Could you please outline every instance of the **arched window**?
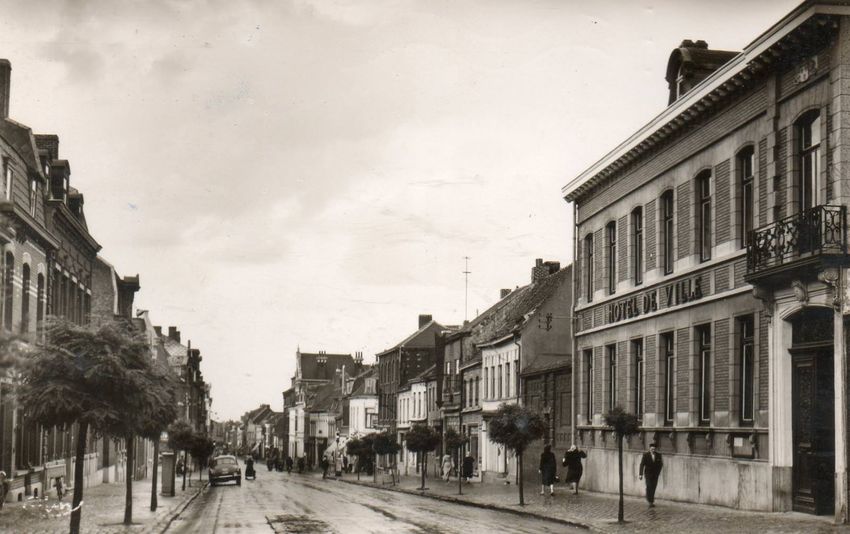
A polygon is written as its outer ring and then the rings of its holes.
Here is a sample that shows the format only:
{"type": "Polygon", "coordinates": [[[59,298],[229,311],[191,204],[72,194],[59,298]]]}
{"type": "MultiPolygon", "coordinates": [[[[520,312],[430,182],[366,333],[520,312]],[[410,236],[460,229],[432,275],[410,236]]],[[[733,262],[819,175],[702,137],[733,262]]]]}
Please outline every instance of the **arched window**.
{"type": "Polygon", "coordinates": [[[668,190],[663,193],[661,197],[661,218],[662,216],[661,233],[661,251],[665,275],[673,272],[674,262],[674,254],[673,250],[674,236],[674,213],[673,190],[668,190]]]}
{"type": "Polygon", "coordinates": [[[737,180],[739,204],[739,241],[741,248],[745,248],[749,244],[750,234],[754,228],[754,212],[755,208],[753,180],[754,164],[754,150],[753,146],[749,146],[742,149],[738,154],[736,158],[737,164],[737,180]]]}
{"type": "Polygon", "coordinates": [[[819,191],[819,158],[821,138],[821,125],[820,114],[817,110],[806,113],[796,123],[798,144],[799,174],[798,202],[800,211],[814,207],[818,204],[817,200],[819,191]]]}
{"type": "Polygon", "coordinates": [[[21,333],[27,333],[29,330],[30,295],[30,286],[31,272],[29,264],[25,263],[22,268],[22,300],[21,307],[22,311],[20,327],[21,333]]]}
{"type": "Polygon", "coordinates": [[[710,184],[711,172],[707,170],[702,172],[697,176],[696,181],[697,217],[697,239],[700,261],[708,261],[711,257],[712,238],[711,215],[711,199],[710,184]]]}
{"type": "Polygon", "coordinates": [[[4,281],[4,325],[7,330],[11,331],[13,324],[13,302],[14,280],[14,263],[15,259],[12,252],[7,252],[5,256],[4,281]]]}

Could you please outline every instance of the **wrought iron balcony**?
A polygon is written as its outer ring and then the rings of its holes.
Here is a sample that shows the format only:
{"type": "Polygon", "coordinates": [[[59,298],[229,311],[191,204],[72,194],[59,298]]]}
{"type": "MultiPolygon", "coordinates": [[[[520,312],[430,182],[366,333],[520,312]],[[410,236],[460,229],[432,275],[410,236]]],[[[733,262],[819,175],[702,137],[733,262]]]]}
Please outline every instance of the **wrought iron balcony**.
{"type": "Polygon", "coordinates": [[[748,283],[768,282],[773,279],[800,275],[798,270],[831,262],[845,260],[847,252],[846,206],[820,205],[787,217],[751,232],[747,252],[747,273],[745,278],[748,283]]]}

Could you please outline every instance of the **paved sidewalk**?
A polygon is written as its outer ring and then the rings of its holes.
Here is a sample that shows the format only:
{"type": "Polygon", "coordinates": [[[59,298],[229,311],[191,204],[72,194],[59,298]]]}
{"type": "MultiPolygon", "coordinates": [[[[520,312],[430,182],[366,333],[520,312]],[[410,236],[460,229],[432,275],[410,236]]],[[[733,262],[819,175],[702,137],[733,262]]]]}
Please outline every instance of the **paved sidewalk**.
{"type": "MultiPolygon", "coordinates": [[[[80,531],[86,534],[114,534],[119,533],[158,534],[164,531],[172,520],[206,484],[206,478],[200,482],[195,473],[195,478],[188,484],[185,492],[181,491],[181,478],[177,479],[177,489],[175,497],[158,496],[158,507],[155,513],[150,511],[151,478],[133,482],[133,525],[123,526],[125,494],[125,482],[103,484],[85,489],[83,496],[83,510],[80,531]]],[[[6,503],[0,514],[0,532],[13,532],[23,534],[65,534],[69,530],[72,495],[70,491],[63,500],[31,500],[20,503],[6,503]]]]}
{"type": "MultiPolygon", "coordinates": [[[[361,476],[361,484],[481,507],[494,508],[521,514],[532,515],[585,527],[597,532],[671,534],[684,532],[700,534],[759,533],[850,533],[850,527],[833,526],[829,517],[818,517],[797,513],[760,513],[739,511],[721,507],[687,504],[657,500],[655,508],[649,508],[644,500],[626,496],[624,504],[625,525],[617,524],[618,499],[616,495],[580,491],[579,495],[573,495],[564,484],[556,485],[555,496],[539,495],[540,485],[526,485],[524,494],[526,505],[520,508],[517,485],[471,483],[463,485],[463,495],[457,495],[458,487],[456,478],[449,485],[440,479],[426,478],[427,491],[419,492],[420,478],[402,475],[400,484],[393,486],[386,484],[372,484],[371,477],[361,476]]],[[[357,483],[356,476],[347,474],[342,482],[357,483]]]]}

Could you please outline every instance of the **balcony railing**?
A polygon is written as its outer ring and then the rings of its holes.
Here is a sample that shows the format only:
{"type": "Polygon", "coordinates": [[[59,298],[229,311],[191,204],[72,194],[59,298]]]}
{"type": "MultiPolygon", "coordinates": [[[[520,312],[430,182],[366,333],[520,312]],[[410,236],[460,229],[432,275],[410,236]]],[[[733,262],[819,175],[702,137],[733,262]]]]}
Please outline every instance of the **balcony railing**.
{"type": "Polygon", "coordinates": [[[747,252],[747,275],[755,275],[808,258],[816,258],[823,255],[847,255],[846,206],[820,205],[787,217],[751,232],[747,252]]]}

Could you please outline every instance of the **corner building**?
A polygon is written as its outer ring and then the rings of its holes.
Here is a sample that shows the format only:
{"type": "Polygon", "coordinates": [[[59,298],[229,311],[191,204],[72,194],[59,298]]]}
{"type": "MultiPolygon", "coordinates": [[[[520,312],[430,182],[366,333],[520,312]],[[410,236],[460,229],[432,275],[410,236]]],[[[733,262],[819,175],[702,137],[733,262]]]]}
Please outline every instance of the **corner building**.
{"type": "Polygon", "coordinates": [[[566,200],[573,203],[575,225],[575,441],[589,452],[584,482],[590,489],[613,492],[617,489],[616,439],[604,424],[603,414],[617,404],[638,415],[642,430],[625,444],[625,492],[641,496],[645,490],[636,476],[640,454],[654,440],[666,459],[657,494],[660,498],[756,510],[833,514],[838,522],[848,522],[847,340],[850,299],[847,269],[847,206],[850,201],[850,129],[850,7],[841,2],[806,1],[739,52],[712,51],[704,41],[685,41],[671,53],[665,73],[670,95],[668,108],[561,190],[566,200]]]}

